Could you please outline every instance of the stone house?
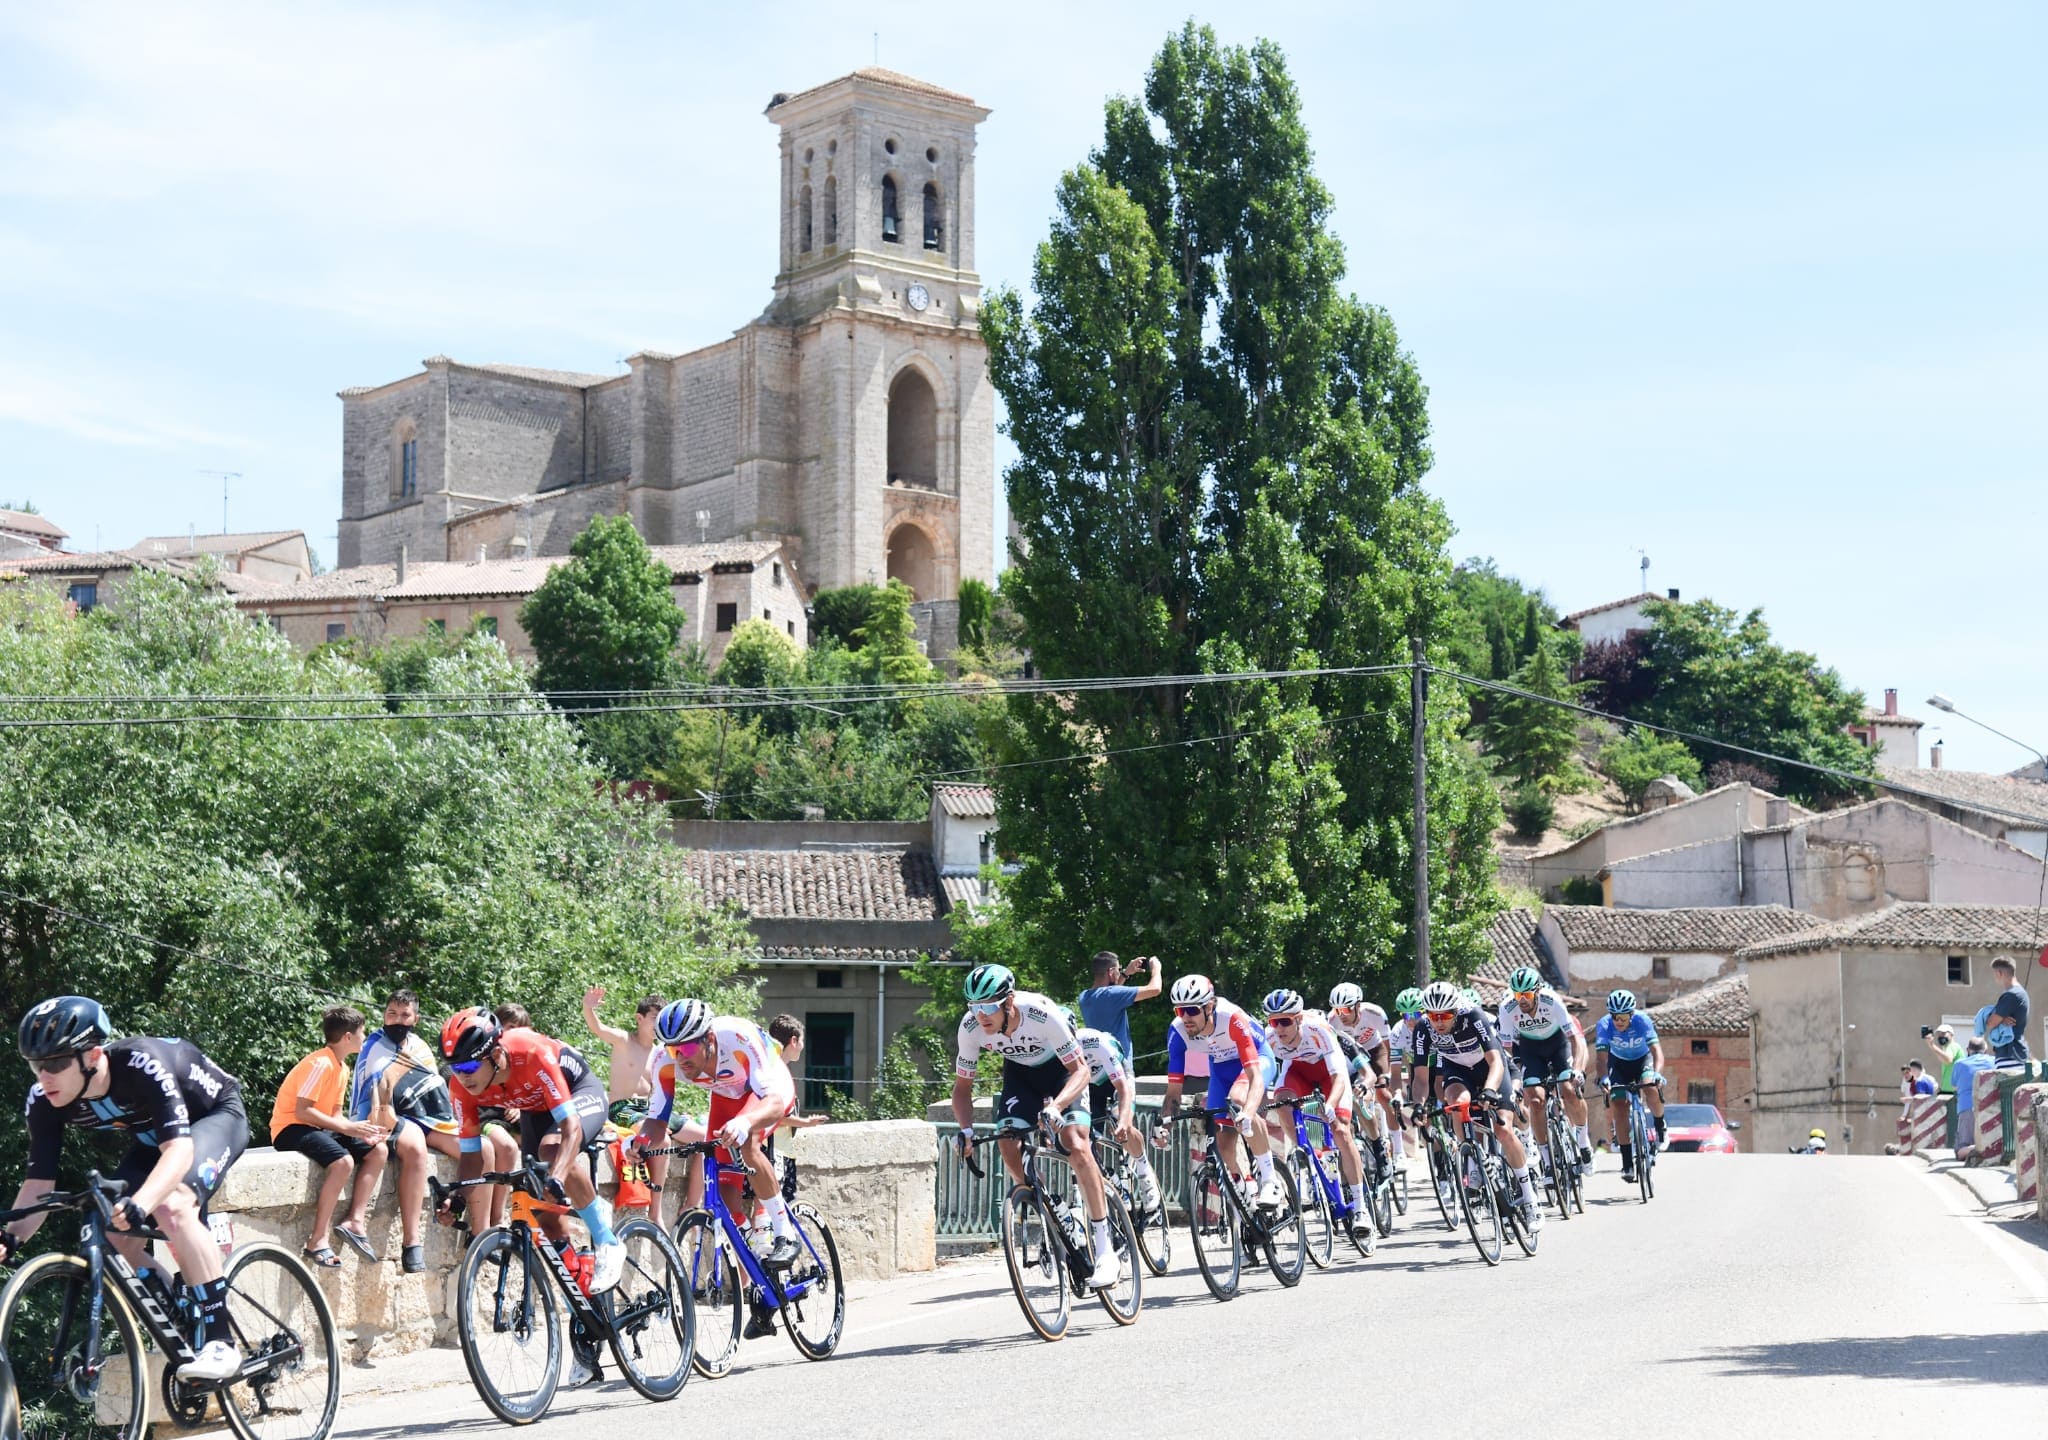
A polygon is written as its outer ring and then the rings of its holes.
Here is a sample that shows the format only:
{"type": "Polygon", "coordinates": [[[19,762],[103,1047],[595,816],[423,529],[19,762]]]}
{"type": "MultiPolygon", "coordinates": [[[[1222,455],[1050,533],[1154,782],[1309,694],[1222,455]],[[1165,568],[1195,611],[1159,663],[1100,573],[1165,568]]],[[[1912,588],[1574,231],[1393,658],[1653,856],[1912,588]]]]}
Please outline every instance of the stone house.
{"type": "Polygon", "coordinates": [[[1754,944],[1823,928],[1822,920],[1776,905],[1637,910],[1575,905],[1546,905],[1537,927],[1536,942],[1572,994],[1584,998],[1595,1014],[1604,1012],[1604,996],[1614,988],[1630,988],[1644,1005],[1655,1005],[1737,972],[1737,955],[1754,944]]]}
{"type": "Polygon", "coordinates": [[[189,565],[202,556],[211,556],[222,570],[270,585],[287,585],[312,577],[311,554],[303,530],[275,532],[206,534],[148,537],[129,548],[129,553],[146,560],[189,565]]]}
{"type": "Polygon", "coordinates": [[[0,508],[0,561],[36,558],[45,554],[60,552],[68,533],[42,515],[31,512],[0,508]]]}
{"type": "Polygon", "coordinates": [[[1559,620],[1558,628],[1577,633],[1587,647],[1598,643],[1619,641],[1650,628],[1647,606],[1653,601],[1661,599],[1677,602],[1680,598],[1679,590],[1672,588],[1662,596],[1648,592],[1609,602],[1566,615],[1559,620]]]}
{"type": "Polygon", "coordinates": [[[1875,763],[1880,772],[1907,771],[1919,768],[1919,733],[1925,722],[1898,712],[1898,690],[1889,688],[1885,690],[1883,709],[1866,711],[1861,722],[1848,727],[1850,735],[1872,750],[1875,763]]]}
{"type": "MultiPolygon", "coordinates": [[[[76,613],[84,614],[113,598],[126,581],[138,570],[188,570],[194,557],[144,558],[130,551],[52,552],[20,560],[0,561],[0,581],[12,577],[58,590],[76,613]]],[[[267,582],[226,569],[217,569],[212,583],[240,600],[270,593],[273,587],[267,582]]]]}
{"type": "Polygon", "coordinates": [[[595,514],[626,514],[654,545],[775,540],[820,588],[901,578],[922,602],[954,601],[963,576],[994,581],[994,397],[979,329],[980,280],[974,269],[976,133],[989,111],[962,94],[878,67],[770,100],[766,116],[779,128],[779,263],[768,308],[725,340],[684,354],[638,351],[617,376],[430,358],[417,375],[343,391],[341,565],[394,564],[401,553],[454,562],[475,552],[560,555],[595,514]]]}
{"type": "Polygon", "coordinates": [[[1567,880],[1596,880],[1616,862],[1710,840],[1717,840],[1808,816],[1814,813],[1742,781],[1615,821],[1562,847],[1530,857],[1531,885],[1548,898],[1559,898],[1567,880]]]}
{"type": "Polygon", "coordinates": [[[1888,770],[1876,782],[1880,790],[1986,836],[2004,842],[2037,857],[2048,856],[2048,783],[2027,777],[2025,772],[1997,774],[1934,767],[1888,770]]]}
{"type": "MultiPolygon", "coordinates": [[[[2014,960],[2024,986],[2048,937],[2048,924],[2034,907],[1917,904],[1903,901],[1871,915],[1759,942],[1740,951],[1754,1006],[1753,1035],[1756,1097],[1753,1148],[1768,1153],[1799,1142],[1811,1126],[1827,1128],[1832,1149],[1875,1155],[1892,1135],[1901,1064],[1925,1056],[1919,1026],[1949,1022],[1962,1036],[1971,1033],[1977,1011],[1996,996],[1990,962],[2001,955],[2014,960]]],[[[2036,1055],[2042,1054],[2043,1030],[2038,1020],[2027,1038],[2036,1055]]]]}
{"type": "Polygon", "coordinates": [[[1652,1008],[1646,1013],[1657,1028],[1665,1055],[1666,1097],[1668,1101],[1717,1105],[1725,1118],[1744,1125],[1735,1135],[1738,1149],[1752,1149],[1755,1080],[1750,1029],[1753,1011],[1747,975],[1737,972],[1652,1008]]]}
{"type": "MultiPolygon", "coordinates": [[[[419,636],[433,629],[457,635],[476,625],[494,633],[514,659],[532,659],[534,650],[517,617],[525,603],[567,555],[534,558],[364,565],[333,571],[288,587],[252,593],[236,601],[245,612],[264,616],[301,651],[352,637],[371,644],[419,636]]],[[[672,595],[685,617],[679,643],[699,645],[715,668],[737,624],[756,617],[779,627],[799,646],[808,644],[807,593],[781,541],[767,540],[649,548],[654,559],[669,569],[672,595]]]]}

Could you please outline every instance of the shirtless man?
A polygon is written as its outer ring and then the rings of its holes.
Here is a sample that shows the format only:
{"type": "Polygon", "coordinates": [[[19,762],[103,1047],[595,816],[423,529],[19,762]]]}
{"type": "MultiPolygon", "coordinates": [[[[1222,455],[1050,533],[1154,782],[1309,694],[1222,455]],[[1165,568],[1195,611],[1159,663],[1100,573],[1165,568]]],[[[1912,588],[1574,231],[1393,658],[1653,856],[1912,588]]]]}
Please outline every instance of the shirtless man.
{"type": "Polygon", "coordinates": [[[665,1003],[659,995],[648,995],[636,1005],[634,1027],[631,1033],[601,1021],[597,1012],[607,993],[603,986],[592,986],[583,997],[583,1014],[590,1034],[609,1045],[611,1056],[607,1095],[614,1122],[629,1128],[645,1115],[652,1084],[648,1063],[655,1049],[654,1020],[665,1003]],[[639,1104],[622,1106],[621,1102],[635,1102],[639,1104]],[[630,1111],[630,1118],[621,1111],[630,1111]]]}

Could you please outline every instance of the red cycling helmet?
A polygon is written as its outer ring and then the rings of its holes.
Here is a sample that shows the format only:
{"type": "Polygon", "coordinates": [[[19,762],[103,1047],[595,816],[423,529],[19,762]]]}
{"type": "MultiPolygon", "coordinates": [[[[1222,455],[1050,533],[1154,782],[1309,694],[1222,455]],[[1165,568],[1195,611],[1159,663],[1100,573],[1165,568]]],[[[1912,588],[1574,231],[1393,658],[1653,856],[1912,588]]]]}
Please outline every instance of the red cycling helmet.
{"type": "Polygon", "coordinates": [[[480,1006],[458,1011],[447,1020],[441,1032],[440,1047],[444,1056],[452,1062],[461,1063],[478,1060],[499,1043],[503,1029],[490,1010],[480,1006]]]}

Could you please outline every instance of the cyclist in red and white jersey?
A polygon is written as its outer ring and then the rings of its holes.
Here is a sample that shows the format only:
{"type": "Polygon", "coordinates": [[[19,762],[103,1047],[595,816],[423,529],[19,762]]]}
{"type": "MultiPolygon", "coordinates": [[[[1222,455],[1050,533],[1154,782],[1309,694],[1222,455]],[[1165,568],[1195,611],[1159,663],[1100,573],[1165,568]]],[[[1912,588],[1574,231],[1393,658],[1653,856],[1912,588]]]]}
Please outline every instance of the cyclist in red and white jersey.
{"type": "MultiPolygon", "coordinates": [[[[1277,1100],[1291,1101],[1316,1095],[1322,1098],[1337,1152],[1340,1176],[1351,1211],[1346,1228],[1355,1234],[1366,1211],[1361,1160],[1352,1127],[1354,1099],[1348,1062],[1336,1030],[1325,1016],[1305,1011],[1301,995],[1283,987],[1264,997],[1268,1041],[1278,1072],[1272,1089],[1277,1100]]],[[[1279,1114],[1282,1134],[1293,1134],[1293,1108],[1291,1104],[1279,1114]]],[[[1371,1253],[1373,1230],[1368,1221],[1363,1228],[1367,1253],[1371,1253]]]]}
{"type": "Polygon", "coordinates": [[[1373,1092],[1359,1095],[1356,1104],[1360,1123],[1382,1166],[1389,1164],[1389,1149],[1398,1159],[1401,1126],[1398,1114],[1392,1103],[1392,1026],[1384,1009],[1365,1000],[1359,986],[1347,982],[1336,985],[1330,993],[1328,1019],[1334,1029],[1358,1046],[1371,1069],[1373,1092]],[[1384,1131],[1380,1120],[1383,1115],[1388,1120],[1384,1131]]]}

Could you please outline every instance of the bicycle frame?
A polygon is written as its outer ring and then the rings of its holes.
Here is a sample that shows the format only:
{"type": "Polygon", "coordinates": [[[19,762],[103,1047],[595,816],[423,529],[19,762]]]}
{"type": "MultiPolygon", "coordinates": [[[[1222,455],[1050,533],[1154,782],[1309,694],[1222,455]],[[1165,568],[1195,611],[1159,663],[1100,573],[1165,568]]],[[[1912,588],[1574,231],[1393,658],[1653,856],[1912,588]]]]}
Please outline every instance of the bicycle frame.
{"type": "Polygon", "coordinates": [[[1350,1220],[1356,1212],[1344,1194],[1342,1185],[1322,1165],[1319,1149],[1310,1143],[1308,1127],[1311,1120],[1322,1127],[1323,1148],[1334,1145],[1334,1130],[1331,1122],[1325,1114],[1309,1115],[1298,1101],[1286,1104],[1294,1112],[1295,1142],[1299,1150],[1306,1155],[1312,1174],[1330,1204],[1333,1215],[1340,1220],[1350,1220]]]}
{"type": "MultiPolygon", "coordinates": [[[[973,1137],[975,1147],[1010,1139],[1018,1140],[1020,1148],[1019,1163],[1024,1179],[1021,1185],[1035,1196],[1051,1201],[1056,1199],[1042,1179],[1038,1165],[1040,1150],[1050,1142],[1064,1154],[1066,1149],[1055,1141],[1049,1142],[1038,1127],[1026,1129],[1012,1127],[973,1137]]],[[[1086,1245],[1077,1247],[1062,1227],[1053,1227],[1066,1258],[1070,1281],[1077,1291],[1085,1291],[1087,1279],[1093,1267],[1093,1254],[1086,1245]]],[[[983,1172],[969,1156],[969,1168],[978,1176],[983,1172]]],[[[1110,1183],[1105,1175],[1105,1187],[1110,1183]]]]}
{"type": "MultiPolygon", "coordinates": [[[[536,1160],[530,1160],[518,1171],[494,1172],[448,1184],[430,1176],[429,1182],[437,1208],[445,1196],[475,1187],[505,1185],[511,1188],[505,1225],[520,1260],[536,1254],[566,1300],[573,1326],[579,1323],[593,1345],[654,1310],[658,1302],[650,1298],[645,1308],[621,1313],[615,1311],[608,1297],[602,1309],[584,1290],[553,1242],[546,1237],[540,1223],[543,1216],[566,1216],[574,1212],[570,1206],[546,1199],[542,1190],[547,1172],[536,1160]]],[[[493,1303],[502,1309],[506,1298],[506,1286],[511,1283],[511,1266],[506,1265],[498,1274],[493,1303]]]]}
{"type": "MultiPolygon", "coordinates": [[[[724,1199],[719,1182],[724,1177],[745,1179],[750,1172],[743,1166],[720,1162],[713,1143],[700,1142],[647,1152],[702,1157],[705,1187],[704,1210],[717,1220],[731,1252],[763,1303],[777,1310],[808,1295],[812,1282],[807,1279],[785,1285],[759,1263],[724,1199]]],[[[824,1257],[818,1254],[809,1234],[799,1225],[796,1237],[818,1267],[827,1268],[824,1257]]],[[[714,1289],[723,1282],[718,1268],[723,1255],[715,1252],[708,1281],[714,1289]]],[[[695,1257],[685,1257],[688,1263],[696,1264],[695,1257]]]]}

